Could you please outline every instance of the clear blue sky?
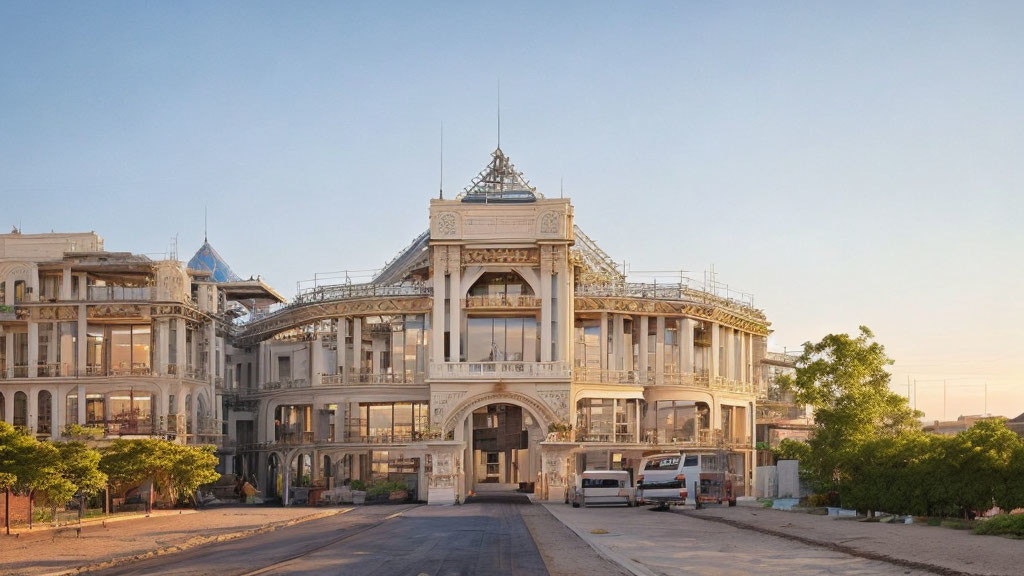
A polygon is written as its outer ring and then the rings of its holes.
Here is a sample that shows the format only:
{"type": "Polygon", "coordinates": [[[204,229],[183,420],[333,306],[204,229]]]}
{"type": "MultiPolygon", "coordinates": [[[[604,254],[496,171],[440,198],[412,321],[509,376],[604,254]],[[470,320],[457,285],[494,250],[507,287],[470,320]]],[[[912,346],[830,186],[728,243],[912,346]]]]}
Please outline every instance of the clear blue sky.
{"type": "Polygon", "coordinates": [[[7,2],[0,2],[0,226],[22,224],[25,232],[97,230],[110,250],[162,253],[176,234],[185,259],[203,242],[203,206],[210,208],[210,240],[241,276],[260,274],[287,295],[316,271],[377,268],[427,226],[427,201],[438,192],[439,123],[444,122],[445,190],[454,195],[485,165],[495,145],[496,84],[501,81],[502,147],[543,193],[557,195],[561,178],[581,226],[611,254],[635,270],[687,269],[697,276],[713,262],[722,280],[753,294],[774,324],[773,344],[781,348],[867,324],[896,360],[894,383],[904,391],[907,377],[919,379],[917,402],[930,418],[943,418],[942,378],[948,379],[947,417],[983,411],[982,383],[989,382],[988,411],[1014,416],[1024,410],[1024,273],[1020,264],[1024,134],[1024,4],[975,2],[627,3],[375,3],[7,2]]]}

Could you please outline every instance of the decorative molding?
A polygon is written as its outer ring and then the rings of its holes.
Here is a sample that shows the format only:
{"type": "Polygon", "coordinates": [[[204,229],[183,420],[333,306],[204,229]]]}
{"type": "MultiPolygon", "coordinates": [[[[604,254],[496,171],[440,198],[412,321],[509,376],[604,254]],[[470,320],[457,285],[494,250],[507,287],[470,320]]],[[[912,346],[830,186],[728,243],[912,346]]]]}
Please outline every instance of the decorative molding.
{"type": "Polygon", "coordinates": [[[457,214],[450,212],[449,212],[439,214],[437,224],[437,238],[453,238],[457,236],[457,214]]]}
{"type": "Polygon", "coordinates": [[[442,391],[436,392],[432,392],[430,401],[431,417],[432,424],[438,424],[444,421],[446,415],[450,408],[458,404],[460,400],[466,396],[467,391],[452,391],[446,392],[442,391]]]}
{"type": "Polygon", "coordinates": [[[78,306],[46,306],[34,309],[34,320],[41,321],[74,321],[78,319],[78,306]]]}
{"type": "Polygon", "coordinates": [[[541,215],[539,230],[540,234],[551,235],[556,235],[559,231],[559,223],[560,217],[558,213],[553,211],[548,211],[541,215]]]}
{"type": "Polygon", "coordinates": [[[539,263],[539,253],[537,249],[531,248],[506,248],[504,249],[468,249],[463,251],[462,260],[463,265],[476,264],[535,264],[539,263]]]}
{"type": "Polygon", "coordinates": [[[569,389],[546,389],[537,391],[537,395],[541,398],[562,422],[568,422],[570,418],[569,403],[569,389]]]}
{"type": "Polygon", "coordinates": [[[558,417],[545,403],[523,393],[506,391],[479,394],[461,402],[456,410],[450,410],[442,426],[442,430],[446,433],[455,429],[456,425],[469,415],[471,411],[479,407],[497,403],[507,403],[524,407],[530,411],[542,430],[546,430],[548,424],[558,421],[558,417]]]}
{"type": "Polygon", "coordinates": [[[760,335],[768,335],[768,322],[751,320],[726,309],[710,304],[622,297],[575,297],[574,302],[576,312],[601,312],[681,315],[712,322],[760,335]]]}
{"type": "Polygon", "coordinates": [[[112,304],[110,305],[100,305],[87,307],[87,318],[93,319],[106,318],[141,318],[149,315],[149,307],[142,308],[144,306],[136,305],[112,304]]]}

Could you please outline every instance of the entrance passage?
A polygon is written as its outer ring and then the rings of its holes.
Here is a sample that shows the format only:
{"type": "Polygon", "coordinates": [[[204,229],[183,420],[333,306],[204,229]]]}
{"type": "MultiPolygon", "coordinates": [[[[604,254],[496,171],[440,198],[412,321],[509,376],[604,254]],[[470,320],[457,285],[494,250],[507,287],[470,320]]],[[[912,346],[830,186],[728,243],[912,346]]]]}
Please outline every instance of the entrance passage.
{"type": "Polygon", "coordinates": [[[534,425],[531,417],[518,406],[507,404],[493,404],[475,410],[472,414],[473,437],[472,442],[474,481],[476,491],[518,489],[519,483],[532,481],[531,476],[533,472],[529,456],[529,439],[528,428],[534,425]]]}

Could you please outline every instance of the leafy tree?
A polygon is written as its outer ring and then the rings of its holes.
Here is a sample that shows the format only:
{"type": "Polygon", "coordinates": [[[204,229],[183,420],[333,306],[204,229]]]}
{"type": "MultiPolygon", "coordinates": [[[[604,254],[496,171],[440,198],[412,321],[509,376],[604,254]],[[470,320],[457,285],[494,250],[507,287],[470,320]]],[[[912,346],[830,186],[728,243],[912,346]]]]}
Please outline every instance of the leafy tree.
{"type": "Polygon", "coordinates": [[[810,454],[810,447],[806,442],[786,438],[781,441],[777,447],[772,450],[776,460],[795,460],[804,461],[808,459],[810,454]]]}
{"type": "Polygon", "coordinates": [[[98,470],[99,454],[80,443],[57,443],[41,442],[25,432],[0,421],[0,488],[22,489],[31,491],[39,497],[43,503],[55,509],[67,503],[79,492],[91,493],[101,488],[106,483],[106,477],[98,470]]]}
{"type": "Polygon", "coordinates": [[[779,384],[793,391],[798,402],[810,405],[815,409],[815,430],[809,442],[810,450],[804,466],[821,490],[833,489],[850,475],[850,468],[856,461],[863,444],[881,436],[891,437],[920,428],[917,418],[921,415],[909,407],[905,398],[889,389],[890,375],[884,368],[892,363],[881,344],[873,341],[873,333],[863,325],[857,338],[846,334],[829,334],[817,343],[807,343],[797,365],[795,378],[783,379],[779,384]]]}
{"type": "Polygon", "coordinates": [[[102,451],[100,467],[109,477],[111,482],[119,491],[136,486],[149,479],[153,481],[155,491],[167,493],[173,500],[182,495],[193,496],[197,486],[217,480],[219,476],[214,469],[218,461],[212,446],[187,446],[160,439],[144,439],[132,440],[118,439],[102,451]]]}
{"type": "Polygon", "coordinates": [[[1010,479],[1008,473],[1013,454],[1021,449],[1021,440],[1016,434],[1005,427],[1002,419],[989,419],[976,422],[971,428],[959,433],[952,439],[950,453],[946,460],[952,467],[948,475],[948,481],[953,489],[954,502],[963,512],[988,510],[993,507],[996,501],[1005,499],[1005,489],[1010,479]]]}

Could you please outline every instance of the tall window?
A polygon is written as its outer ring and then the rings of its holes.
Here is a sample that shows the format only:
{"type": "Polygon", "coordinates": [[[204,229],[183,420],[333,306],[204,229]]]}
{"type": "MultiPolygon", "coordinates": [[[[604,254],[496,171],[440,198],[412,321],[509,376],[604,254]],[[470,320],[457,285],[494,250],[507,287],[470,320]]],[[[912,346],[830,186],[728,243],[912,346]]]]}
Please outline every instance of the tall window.
{"type": "Polygon", "coordinates": [[[658,441],[666,443],[677,442],[704,442],[709,441],[710,419],[710,410],[708,404],[703,402],[685,401],[679,400],[675,401],[657,401],[657,407],[656,420],[658,441]]]}
{"type": "Polygon", "coordinates": [[[514,318],[470,317],[467,322],[468,340],[467,361],[472,362],[517,361],[533,362],[537,361],[539,345],[538,332],[538,323],[535,317],[514,318]]]}
{"type": "Polygon", "coordinates": [[[362,424],[359,434],[365,437],[370,441],[378,441],[385,442],[420,437],[427,429],[429,425],[429,406],[427,402],[396,402],[394,403],[368,403],[360,404],[360,420],[362,424]]]}
{"type": "Polygon", "coordinates": [[[575,361],[574,365],[578,368],[584,368],[588,370],[599,370],[601,365],[600,319],[576,321],[575,330],[575,361]]]}
{"type": "Polygon", "coordinates": [[[664,369],[665,373],[672,374],[680,372],[679,367],[679,358],[680,348],[679,335],[680,333],[678,327],[679,319],[675,318],[666,318],[665,322],[664,345],[664,361],[665,365],[664,369]]]}
{"type": "Polygon", "coordinates": [[[614,399],[584,398],[577,403],[577,421],[582,441],[595,442],[637,442],[636,432],[637,428],[636,416],[637,412],[637,399],[614,399]]]}
{"type": "Polygon", "coordinates": [[[150,367],[151,327],[147,325],[109,326],[110,350],[110,369],[113,373],[120,374],[140,373],[147,371],[150,367]]]}

